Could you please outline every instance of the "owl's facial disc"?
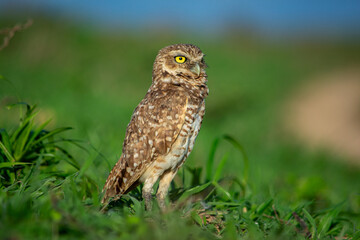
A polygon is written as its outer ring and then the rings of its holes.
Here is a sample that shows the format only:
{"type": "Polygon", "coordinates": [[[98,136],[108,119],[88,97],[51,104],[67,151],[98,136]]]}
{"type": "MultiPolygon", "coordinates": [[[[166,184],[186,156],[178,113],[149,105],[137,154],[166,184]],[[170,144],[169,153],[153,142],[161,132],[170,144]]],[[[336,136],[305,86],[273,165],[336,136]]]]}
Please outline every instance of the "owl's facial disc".
{"type": "Polygon", "coordinates": [[[175,50],[176,51],[171,51],[168,55],[164,63],[163,68],[166,71],[175,76],[184,76],[187,78],[193,79],[197,79],[201,74],[205,75],[205,71],[206,65],[203,60],[203,54],[195,55],[181,51],[175,50]]]}

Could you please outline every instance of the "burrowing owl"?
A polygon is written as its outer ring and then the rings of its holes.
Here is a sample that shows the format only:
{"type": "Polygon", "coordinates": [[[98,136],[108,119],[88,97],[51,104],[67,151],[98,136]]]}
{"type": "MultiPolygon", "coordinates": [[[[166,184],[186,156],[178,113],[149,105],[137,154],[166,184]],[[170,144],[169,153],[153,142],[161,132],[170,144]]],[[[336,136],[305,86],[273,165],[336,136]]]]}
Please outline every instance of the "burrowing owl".
{"type": "Polygon", "coordinates": [[[156,196],[161,209],[165,208],[165,199],[171,182],[179,169],[193,149],[194,143],[200,129],[205,110],[205,99],[208,94],[207,80],[205,71],[206,65],[203,59],[204,55],[198,47],[190,44],[176,44],[160,49],[153,66],[152,84],[144,98],[135,109],[127,128],[121,157],[109,175],[103,190],[105,192],[102,202],[105,203],[111,197],[117,199],[134,188],[140,183],[144,183],[142,191],[146,209],[151,209],[152,187],[160,179],[159,186],[156,196]]]}

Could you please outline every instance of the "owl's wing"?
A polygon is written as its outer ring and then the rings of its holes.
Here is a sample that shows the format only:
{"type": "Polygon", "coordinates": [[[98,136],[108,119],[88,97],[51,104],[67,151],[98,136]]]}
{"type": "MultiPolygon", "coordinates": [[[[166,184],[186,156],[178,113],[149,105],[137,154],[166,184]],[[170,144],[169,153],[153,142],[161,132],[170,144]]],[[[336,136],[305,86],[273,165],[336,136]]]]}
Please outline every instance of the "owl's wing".
{"type": "Polygon", "coordinates": [[[141,176],[153,161],[159,156],[165,155],[170,151],[171,147],[177,138],[185,121],[185,114],[187,107],[188,98],[186,94],[180,91],[171,90],[169,91],[150,91],[134,111],[132,118],[127,128],[126,135],[123,146],[123,154],[111,172],[104,187],[105,194],[102,201],[104,203],[108,198],[113,197],[119,198],[123,194],[130,190],[135,184],[135,188],[141,176]]]}

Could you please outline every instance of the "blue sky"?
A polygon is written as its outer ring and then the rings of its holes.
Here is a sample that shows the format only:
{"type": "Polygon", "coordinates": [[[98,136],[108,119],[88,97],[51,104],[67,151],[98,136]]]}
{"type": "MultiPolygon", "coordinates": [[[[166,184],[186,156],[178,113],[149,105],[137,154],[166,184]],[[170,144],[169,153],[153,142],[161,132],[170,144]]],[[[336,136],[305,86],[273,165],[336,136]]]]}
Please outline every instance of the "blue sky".
{"type": "Polygon", "coordinates": [[[203,0],[163,1],[159,0],[149,1],[134,0],[130,1],[109,0],[105,1],[85,0],[0,0],[0,12],[9,12],[8,6],[12,5],[12,9],[26,8],[31,16],[31,9],[47,13],[52,16],[69,18],[77,21],[105,26],[110,28],[120,26],[131,29],[136,29],[156,27],[175,27],[192,31],[205,32],[218,32],[231,27],[249,27],[263,34],[271,35],[301,33],[305,32],[335,34],[360,35],[360,1],[356,0],[337,1],[333,0],[324,1],[320,0],[285,1],[273,0],[269,1],[261,0],[244,1],[240,0],[211,0],[207,1],[203,0]]]}

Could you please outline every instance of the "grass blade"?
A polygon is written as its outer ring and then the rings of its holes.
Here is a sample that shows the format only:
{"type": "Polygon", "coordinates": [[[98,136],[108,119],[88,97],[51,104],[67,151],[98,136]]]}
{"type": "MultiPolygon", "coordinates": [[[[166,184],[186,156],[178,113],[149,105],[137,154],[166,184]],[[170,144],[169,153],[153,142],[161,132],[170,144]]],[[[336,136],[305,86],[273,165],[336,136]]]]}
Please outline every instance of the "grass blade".
{"type": "Polygon", "coordinates": [[[248,179],[249,163],[249,161],[246,153],[242,145],[232,137],[228,135],[225,135],[224,138],[225,139],[228,141],[236,148],[240,151],[243,157],[244,165],[244,173],[243,171],[244,179],[244,184],[246,184],[248,179]]]}
{"type": "Polygon", "coordinates": [[[208,206],[209,205],[220,207],[226,206],[229,207],[236,207],[243,206],[244,204],[244,203],[228,202],[207,202],[208,206]]]}
{"type": "Polygon", "coordinates": [[[11,142],[15,142],[20,135],[21,133],[29,122],[31,121],[33,117],[35,117],[37,113],[33,113],[35,106],[33,107],[29,107],[31,106],[25,103],[19,103],[15,105],[24,104],[26,104],[27,108],[26,114],[25,115],[20,121],[20,125],[14,132],[11,136],[11,142]]]}
{"type": "Polygon", "coordinates": [[[14,157],[10,154],[10,152],[0,140],[0,148],[4,153],[8,160],[12,163],[16,162],[15,161],[14,157]]]}
{"type": "Polygon", "coordinates": [[[21,162],[3,162],[5,163],[0,163],[0,169],[3,168],[14,167],[12,166],[19,165],[30,165],[33,163],[21,162]]]}
{"type": "Polygon", "coordinates": [[[271,199],[270,199],[263,203],[259,205],[257,209],[256,208],[256,212],[258,215],[262,215],[264,211],[272,205],[273,201],[272,197],[271,199]]]}
{"type": "Polygon", "coordinates": [[[216,150],[218,146],[220,139],[218,138],[216,138],[213,143],[211,147],[209,156],[208,160],[206,164],[206,181],[211,181],[213,174],[213,169],[215,156],[216,150]]]}
{"type": "Polygon", "coordinates": [[[191,216],[192,218],[198,225],[203,226],[203,221],[199,215],[196,211],[191,211],[191,216]]]}
{"type": "Polygon", "coordinates": [[[179,199],[179,202],[181,202],[186,199],[190,196],[198,193],[202,191],[207,188],[207,187],[211,185],[211,182],[209,182],[204,184],[203,184],[189,189],[184,192],[179,199]]]}
{"type": "Polygon", "coordinates": [[[228,154],[227,152],[221,160],[218,166],[217,165],[216,171],[213,178],[213,181],[217,182],[220,179],[221,175],[229,156],[229,152],[228,154]]]}
{"type": "Polygon", "coordinates": [[[73,129],[70,127],[61,127],[63,128],[58,128],[45,134],[41,137],[32,143],[31,146],[35,145],[55,135],[65,131],[73,129]]]}
{"type": "Polygon", "coordinates": [[[67,158],[65,158],[63,159],[71,165],[78,170],[80,170],[80,166],[78,162],[75,159],[68,151],[63,148],[59,146],[55,146],[58,150],[62,152],[67,158]]]}
{"type": "Polygon", "coordinates": [[[12,155],[10,138],[6,130],[4,129],[0,129],[0,142],[2,142],[4,146],[8,151],[10,155],[12,155]]]}
{"type": "Polygon", "coordinates": [[[29,137],[31,131],[33,127],[33,123],[31,121],[27,121],[24,125],[23,129],[19,134],[19,135],[14,143],[14,156],[15,160],[20,160],[21,158],[24,154],[24,148],[29,137]]]}
{"type": "Polygon", "coordinates": [[[318,231],[319,233],[319,238],[320,238],[326,235],[326,234],[329,230],[331,225],[337,216],[340,212],[345,202],[345,201],[336,205],[330,210],[328,212],[324,217],[322,217],[319,223],[318,231]]]}
{"type": "Polygon", "coordinates": [[[48,126],[48,123],[52,120],[50,119],[47,121],[46,121],[41,125],[33,132],[32,131],[31,137],[30,137],[28,142],[24,148],[24,152],[26,152],[30,147],[33,142],[36,138],[44,129],[47,124],[48,126]]]}
{"type": "Polygon", "coordinates": [[[218,190],[225,195],[228,200],[232,200],[231,194],[227,191],[219,184],[217,183],[219,182],[212,182],[212,183],[216,188],[218,190]]]}
{"type": "Polygon", "coordinates": [[[316,224],[314,219],[308,211],[304,208],[302,209],[304,210],[302,210],[305,216],[309,222],[311,226],[312,230],[311,233],[313,237],[315,237],[317,233],[317,229],[316,224]]]}

